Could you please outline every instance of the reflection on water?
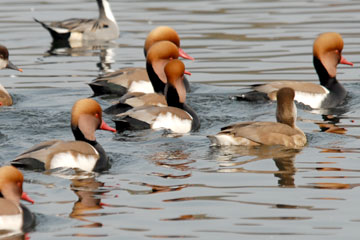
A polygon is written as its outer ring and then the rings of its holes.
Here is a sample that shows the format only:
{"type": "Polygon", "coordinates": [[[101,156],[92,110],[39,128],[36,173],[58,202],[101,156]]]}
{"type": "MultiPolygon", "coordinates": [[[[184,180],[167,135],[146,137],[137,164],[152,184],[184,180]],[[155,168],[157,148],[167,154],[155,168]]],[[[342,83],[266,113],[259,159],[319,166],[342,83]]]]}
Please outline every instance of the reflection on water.
{"type": "MultiPolygon", "coordinates": [[[[169,25],[175,28],[181,37],[182,48],[197,60],[184,62],[192,74],[190,78],[192,92],[186,97],[201,119],[202,128],[198,132],[180,137],[161,132],[146,131],[118,133],[112,138],[100,131],[96,137],[113,161],[112,168],[107,172],[97,175],[77,175],[76,171],[61,170],[42,173],[25,171],[25,188],[38,203],[28,207],[38,215],[39,222],[34,232],[29,233],[30,239],[39,239],[80,237],[117,238],[121,236],[125,239],[166,238],[235,239],[243,236],[247,239],[290,239],[316,238],[351,239],[358,230],[359,217],[354,209],[358,208],[359,150],[360,89],[358,64],[360,60],[358,46],[360,39],[358,28],[360,5],[359,1],[242,1],[229,0],[211,1],[135,1],[109,1],[121,30],[120,38],[110,43],[91,43],[76,45],[52,43],[49,34],[32,20],[33,16],[56,20],[74,17],[92,17],[97,11],[92,1],[82,0],[76,2],[67,0],[42,2],[16,0],[4,2],[1,9],[1,43],[9,47],[11,60],[24,70],[23,74],[2,70],[0,81],[15,98],[15,106],[0,109],[1,122],[0,127],[0,165],[4,165],[33,144],[48,139],[67,139],[72,136],[68,124],[71,106],[77,99],[91,96],[93,91],[86,85],[99,75],[125,67],[145,67],[142,47],[147,33],[158,25],[169,25]],[[312,62],[312,44],[315,37],[324,31],[338,31],[345,40],[344,56],[356,64],[354,68],[338,67],[337,77],[349,92],[348,101],[338,108],[327,110],[312,110],[302,106],[298,107],[299,126],[307,135],[308,145],[299,151],[275,147],[247,148],[236,147],[224,148],[210,147],[205,136],[217,132],[219,127],[239,121],[274,121],[275,104],[270,102],[259,104],[235,102],[228,97],[247,91],[247,85],[276,80],[318,81],[312,62]]],[[[110,96],[96,97],[104,109],[116,100],[110,96]]],[[[110,116],[104,115],[107,122],[111,123],[110,116]]]]}

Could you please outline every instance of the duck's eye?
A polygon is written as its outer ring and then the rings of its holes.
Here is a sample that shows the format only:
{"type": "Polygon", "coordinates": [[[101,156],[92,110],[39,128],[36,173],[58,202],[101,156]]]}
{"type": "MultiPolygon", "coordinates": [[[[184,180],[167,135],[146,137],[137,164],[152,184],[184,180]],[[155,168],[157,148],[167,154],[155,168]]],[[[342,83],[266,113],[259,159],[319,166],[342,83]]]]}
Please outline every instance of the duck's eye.
{"type": "Polygon", "coordinates": [[[97,112],[95,115],[96,118],[99,118],[99,114],[97,112]]]}

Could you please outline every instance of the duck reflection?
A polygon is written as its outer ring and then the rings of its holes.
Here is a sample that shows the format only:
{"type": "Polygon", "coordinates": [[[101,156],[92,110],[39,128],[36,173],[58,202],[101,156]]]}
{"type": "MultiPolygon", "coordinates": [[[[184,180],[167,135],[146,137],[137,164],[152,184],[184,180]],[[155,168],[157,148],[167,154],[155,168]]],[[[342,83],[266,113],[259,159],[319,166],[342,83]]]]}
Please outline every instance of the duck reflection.
{"type": "Polygon", "coordinates": [[[295,187],[295,182],[294,177],[297,170],[294,164],[294,160],[296,155],[301,152],[301,149],[290,149],[279,146],[263,146],[248,148],[250,147],[234,146],[229,147],[212,147],[210,153],[214,159],[217,159],[218,167],[215,171],[220,172],[233,172],[256,173],[272,173],[275,177],[279,178],[278,185],[282,187],[295,187]],[[246,164],[253,163],[261,160],[265,160],[268,159],[273,159],[278,170],[273,171],[269,170],[250,170],[245,167],[246,164]],[[245,160],[238,160],[245,158],[245,160]]]}
{"type": "Polygon", "coordinates": [[[44,54],[45,57],[50,56],[100,56],[100,61],[96,64],[100,71],[103,73],[111,72],[111,65],[116,61],[114,60],[115,54],[115,48],[118,48],[117,44],[113,42],[82,42],[54,41],[51,45],[50,49],[44,54]]]}
{"type": "Polygon", "coordinates": [[[96,213],[95,210],[102,209],[104,204],[102,204],[100,196],[105,192],[99,188],[104,187],[104,183],[98,181],[93,178],[86,178],[84,179],[73,179],[70,187],[79,198],[77,202],[75,202],[73,209],[70,215],[71,218],[75,218],[81,221],[87,222],[88,224],[81,225],[76,227],[85,228],[93,228],[102,227],[102,223],[90,221],[88,217],[98,216],[102,215],[100,213],[96,213]]]}

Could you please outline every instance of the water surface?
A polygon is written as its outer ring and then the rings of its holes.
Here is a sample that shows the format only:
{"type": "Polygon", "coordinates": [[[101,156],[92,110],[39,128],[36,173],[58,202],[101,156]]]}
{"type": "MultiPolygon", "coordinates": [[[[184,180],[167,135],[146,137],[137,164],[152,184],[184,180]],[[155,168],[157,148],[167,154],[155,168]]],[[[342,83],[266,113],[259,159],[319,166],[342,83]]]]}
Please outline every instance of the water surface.
{"type": "MultiPolygon", "coordinates": [[[[37,203],[28,207],[37,215],[38,223],[35,230],[29,234],[31,239],[87,239],[94,236],[103,239],[181,239],[355,239],[360,222],[358,207],[360,177],[359,156],[360,87],[358,83],[360,58],[359,46],[360,2],[348,0],[340,1],[264,1],[227,0],[183,1],[111,1],[111,6],[121,30],[120,38],[112,42],[72,48],[52,49],[50,34],[33,21],[33,17],[43,20],[58,20],[73,17],[97,17],[96,4],[92,1],[45,1],[3,0],[0,9],[0,42],[10,48],[10,59],[25,71],[22,73],[6,70],[0,72],[1,82],[15,98],[14,106],[0,109],[0,165],[6,165],[17,155],[38,142],[56,138],[68,140],[73,139],[69,126],[70,110],[75,100],[93,95],[87,84],[101,74],[123,67],[144,66],[142,46],[148,32],[158,25],[168,25],[176,29],[181,37],[181,45],[196,61],[185,61],[186,68],[193,73],[189,79],[193,88],[187,99],[201,119],[202,126],[199,132],[181,136],[166,135],[162,132],[144,131],[113,135],[109,132],[97,132],[97,138],[113,161],[111,170],[99,175],[83,175],[70,170],[53,173],[24,172],[26,181],[24,187],[37,203]],[[309,144],[300,151],[271,147],[252,149],[234,147],[226,148],[210,148],[206,135],[216,133],[223,125],[239,121],[259,120],[274,121],[275,103],[255,104],[233,101],[228,97],[246,90],[246,85],[274,80],[296,80],[318,82],[312,63],[312,44],[318,33],[334,31],[342,34],[345,44],[343,55],[356,66],[339,66],[337,77],[349,91],[347,103],[336,110],[333,120],[324,119],[320,113],[298,106],[298,125],[307,134],[309,144]],[[344,134],[324,132],[329,126],[344,134]]],[[[107,97],[96,97],[105,109],[114,99],[107,97]]],[[[111,124],[111,115],[104,118],[111,124]]]]}

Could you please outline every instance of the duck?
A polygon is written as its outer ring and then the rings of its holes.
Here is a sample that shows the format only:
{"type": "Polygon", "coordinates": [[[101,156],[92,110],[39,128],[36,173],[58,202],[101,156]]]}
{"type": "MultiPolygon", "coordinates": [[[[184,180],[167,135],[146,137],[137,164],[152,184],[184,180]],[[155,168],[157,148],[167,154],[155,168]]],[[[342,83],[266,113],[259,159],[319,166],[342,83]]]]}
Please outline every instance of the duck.
{"type": "Polygon", "coordinates": [[[164,91],[168,106],[164,107],[154,106],[146,106],[134,108],[126,112],[114,116],[112,120],[116,123],[116,131],[121,132],[125,130],[131,130],[152,129],[156,130],[165,129],[171,130],[174,133],[178,133],[182,134],[198,130],[200,127],[200,122],[198,117],[194,110],[185,103],[186,99],[186,91],[183,80],[184,76],[185,66],[181,60],[177,59],[173,59],[167,63],[164,69],[164,73],[167,79],[166,85],[164,91]]]}
{"type": "Polygon", "coordinates": [[[292,87],[295,91],[295,100],[314,109],[327,108],[333,108],[343,103],[347,94],[346,90],[336,78],[337,64],[344,64],[353,66],[353,63],[347,60],[342,56],[342,52],[344,44],[342,37],[339,33],[333,32],[327,32],[319,35],[315,40],[313,46],[313,63],[320,81],[320,85],[313,83],[293,81],[277,81],[264,84],[252,85],[253,91],[236,96],[237,100],[257,101],[260,100],[276,100],[276,92],[283,87],[292,87]]]}
{"type": "Polygon", "coordinates": [[[76,141],[72,141],[52,140],[44,142],[38,144],[16,157],[11,163],[13,166],[27,169],[40,170],[46,170],[58,168],[75,168],[89,172],[100,172],[109,169],[109,160],[102,146],[96,141],[95,132],[97,129],[115,132],[117,131],[108,125],[102,118],[102,109],[98,102],[93,99],[85,98],[75,102],[72,108],[71,115],[71,128],[76,141]]]}
{"type": "Polygon", "coordinates": [[[4,166],[0,168],[0,231],[6,230],[9,231],[20,231],[27,232],[31,230],[35,225],[35,216],[27,207],[20,203],[20,199],[25,200],[33,204],[34,202],[23,190],[23,184],[24,178],[22,173],[16,168],[12,166],[4,166]]]}
{"type": "Polygon", "coordinates": [[[61,21],[55,21],[47,24],[35,18],[34,19],[37,23],[41,24],[45,29],[49,31],[54,41],[70,41],[68,42],[77,41],[108,41],[116,39],[119,37],[120,31],[114,16],[111,10],[109,2],[106,0],[96,0],[98,5],[99,11],[99,17],[96,19],[86,19],[74,18],[68,19],[61,21]]]}
{"type": "MultiPolygon", "coordinates": [[[[152,46],[149,50],[149,54],[147,54],[147,65],[146,69],[151,83],[155,91],[154,93],[134,92],[129,92],[121,97],[118,102],[109,107],[104,110],[105,113],[114,115],[125,112],[135,107],[150,106],[158,106],[162,107],[167,106],[167,102],[164,93],[165,85],[167,80],[164,72],[164,68],[167,62],[168,62],[172,59],[176,59],[179,57],[178,50],[177,46],[173,43],[169,41],[159,41],[152,45],[152,46]]],[[[185,70],[184,73],[191,76],[191,73],[185,70]]]]}
{"type": "MultiPolygon", "coordinates": [[[[130,67],[126,68],[123,68],[111,73],[106,74],[97,78],[88,84],[93,91],[95,96],[107,94],[112,94],[122,96],[127,93],[139,92],[148,93],[154,93],[154,90],[149,78],[146,68],[140,67],[130,67]]],[[[160,41],[169,41],[175,44],[178,48],[179,56],[185,59],[193,60],[195,59],[185,52],[180,46],[180,38],[176,31],[172,28],[168,26],[158,26],[150,32],[147,36],[143,49],[145,57],[147,57],[147,53],[153,44],[160,41]]],[[[185,80],[185,83],[188,90],[190,87],[188,80],[185,80]]]]}
{"type": "Polygon", "coordinates": [[[242,122],[223,127],[219,133],[207,136],[213,146],[250,146],[248,147],[266,145],[270,146],[275,145],[280,145],[289,148],[302,148],[307,142],[306,136],[302,130],[296,126],[297,110],[294,102],[295,92],[292,88],[285,87],[277,91],[277,103],[276,116],[277,122],[262,122],[258,121],[252,122],[242,122]]]}
{"type": "MultiPolygon", "coordinates": [[[[1,45],[0,46],[0,69],[12,69],[18,71],[23,72],[23,70],[12,63],[9,59],[9,54],[8,50],[5,46],[1,45]]],[[[13,101],[11,96],[7,90],[0,84],[0,107],[3,106],[11,106],[13,103],[13,101]]]]}

